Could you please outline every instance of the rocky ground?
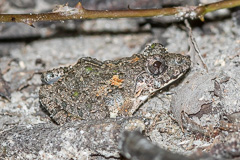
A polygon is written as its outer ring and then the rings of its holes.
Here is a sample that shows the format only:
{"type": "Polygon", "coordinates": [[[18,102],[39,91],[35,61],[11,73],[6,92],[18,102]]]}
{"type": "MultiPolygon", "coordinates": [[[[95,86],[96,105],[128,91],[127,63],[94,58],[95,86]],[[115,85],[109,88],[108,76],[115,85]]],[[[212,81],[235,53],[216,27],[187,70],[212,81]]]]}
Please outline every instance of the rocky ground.
{"type": "MultiPolygon", "coordinates": [[[[6,81],[10,88],[5,87],[6,91],[1,91],[0,104],[0,154],[3,160],[8,156],[20,159],[100,159],[118,159],[119,155],[116,142],[122,129],[130,128],[125,126],[137,123],[152,142],[163,148],[173,152],[188,155],[207,151],[224,158],[240,158],[240,152],[230,153],[231,147],[237,150],[239,143],[236,138],[239,132],[240,92],[240,12],[236,9],[231,10],[221,10],[207,15],[205,23],[198,20],[191,21],[194,36],[204,61],[208,68],[208,73],[194,64],[190,72],[181,80],[160,92],[145,103],[137,114],[140,119],[126,119],[108,120],[96,123],[92,122],[80,122],[63,126],[57,126],[39,104],[38,93],[41,83],[41,73],[52,68],[74,64],[79,58],[89,56],[101,60],[116,59],[141,52],[147,43],[158,42],[164,44],[170,52],[187,54],[189,46],[187,30],[184,24],[174,17],[124,19],[105,19],[78,21],[52,22],[35,23],[36,29],[24,24],[6,23],[0,24],[0,68],[2,73],[0,84],[6,81]],[[180,117],[183,110],[191,120],[182,121],[180,117]],[[225,152],[219,153],[225,147],[230,149],[225,152]],[[183,124],[187,129],[182,130],[179,124],[183,124]],[[235,145],[226,144],[232,140],[235,145]],[[195,123],[203,127],[194,127],[195,123]],[[81,138],[77,138],[81,130],[81,138]],[[205,135],[196,134],[199,132],[205,135]],[[226,146],[221,145],[224,142],[226,146]],[[98,130],[97,134],[94,130],[98,130]]],[[[18,3],[2,0],[0,10],[5,13],[42,12],[51,10],[55,4],[63,4],[63,1],[31,1],[25,0],[18,3]]],[[[188,1],[182,1],[176,4],[172,1],[153,2],[146,5],[144,1],[138,1],[115,2],[107,1],[83,1],[83,6],[93,9],[109,9],[124,8],[124,3],[130,3],[130,8],[141,8],[144,4],[146,8],[167,6],[186,5],[188,1]]],[[[190,5],[198,4],[200,1],[192,1],[190,5]]],[[[68,5],[73,5],[72,1],[68,5]]]]}

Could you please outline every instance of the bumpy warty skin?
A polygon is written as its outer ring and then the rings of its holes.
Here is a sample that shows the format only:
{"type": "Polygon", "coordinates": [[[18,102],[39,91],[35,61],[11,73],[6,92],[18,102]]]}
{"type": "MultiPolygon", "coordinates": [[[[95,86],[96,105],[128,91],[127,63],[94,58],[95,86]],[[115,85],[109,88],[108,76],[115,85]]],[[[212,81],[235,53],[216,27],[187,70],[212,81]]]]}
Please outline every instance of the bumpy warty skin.
{"type": "Polygon", "coordinates": [[[39,94],[40,102],[44,108],[48,111],[53,120],[58,124],[62,124],[69,121],[85,119],[84,120],[100,119],[131,116],[139,107],[145,101],[154,93],[181,77],[190,68],[191,62],[189,57],[173,53],[168,53],[164,47],[161,44],[155,43],[146,48],[142,54],[135,54],[130,57],[122,58],[118,60],[108,60],[102,62],[94,58],[87,57],[79,59],[75,65],[67,67],[51,70],[43,74],[42,81],[46,84],[41,86],[39,94]]]}

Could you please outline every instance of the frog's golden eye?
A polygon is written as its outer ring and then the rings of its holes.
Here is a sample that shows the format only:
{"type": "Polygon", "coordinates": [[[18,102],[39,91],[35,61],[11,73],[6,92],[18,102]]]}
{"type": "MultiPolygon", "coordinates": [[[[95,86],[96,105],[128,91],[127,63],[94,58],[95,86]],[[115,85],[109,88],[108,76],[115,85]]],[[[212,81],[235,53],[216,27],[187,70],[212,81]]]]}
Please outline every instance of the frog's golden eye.
{"type": "Polygon", "coordinates": [[[154,61],[153,63],[148,65],[148,69],[150,72],[151,73],[154,75],[158,75],[164,72],[167,68],[167,66],[163,63],[159,61],[154,61]]]}

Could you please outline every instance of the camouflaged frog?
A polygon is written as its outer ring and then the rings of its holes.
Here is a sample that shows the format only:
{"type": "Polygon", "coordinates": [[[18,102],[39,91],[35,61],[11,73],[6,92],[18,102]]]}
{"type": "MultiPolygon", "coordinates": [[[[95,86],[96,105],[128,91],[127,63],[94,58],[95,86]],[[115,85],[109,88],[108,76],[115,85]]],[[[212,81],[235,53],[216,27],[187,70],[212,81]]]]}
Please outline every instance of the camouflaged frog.
{"type": "Polygon", "coordinates": [[[45,109],[49,112],[52,119],[59,124],[74,120],[82,120],[99,119],[132,116],[139,107],[144,102],[157,91],[161,89],[176,80],[187,72],[191,64],[190,57],[179,54],[172,53],[168,53],[164,47],[160,44],[156,43],[148,46],[142,54],[135,54],[130,57],[122,58],[118,60],[114,60],[100,61],[94,58],[87,57],[79,59],[75,65],[48,71],[42,75],[42,81],[46,84],[41,86],[39,94],[40,102],[45,109]]]}

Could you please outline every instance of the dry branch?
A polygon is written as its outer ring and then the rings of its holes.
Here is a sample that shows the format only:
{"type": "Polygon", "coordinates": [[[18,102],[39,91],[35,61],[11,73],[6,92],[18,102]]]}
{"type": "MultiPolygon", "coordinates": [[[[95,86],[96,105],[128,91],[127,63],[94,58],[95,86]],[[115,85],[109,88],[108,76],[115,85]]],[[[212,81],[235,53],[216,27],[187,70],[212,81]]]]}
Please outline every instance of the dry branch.
{"type": "Polygon", "coordinates": [[[113,11],[105,10],[88,10],[84,8],[80,2],[76,6],[72,8],[67,5],[60,5],[51,12],[49,13],[31,14],[0,14],[0,22],[20,22],[25,23],[33,27],[33,22],[44,21],[57,21],[64,20],[85,19],[108,18],[121,18],[144,17],[150,17],[161,16],[174,15],[182,19],[190,18],[192,19],[199,18],[204,21],[204,16],[206,13],[214,11],[225,8],[232,8],[240,5],[240,0],[225,0],[227,1],[222,1],[205,5],[199,6],[174,7],[172,8],[150,9],[139,9],[117,10],[111,10],[113,11]]]}

